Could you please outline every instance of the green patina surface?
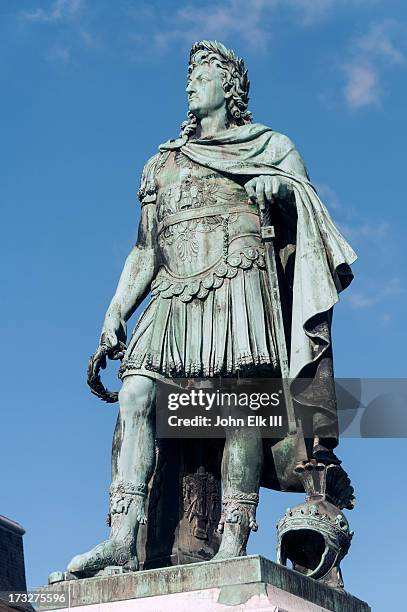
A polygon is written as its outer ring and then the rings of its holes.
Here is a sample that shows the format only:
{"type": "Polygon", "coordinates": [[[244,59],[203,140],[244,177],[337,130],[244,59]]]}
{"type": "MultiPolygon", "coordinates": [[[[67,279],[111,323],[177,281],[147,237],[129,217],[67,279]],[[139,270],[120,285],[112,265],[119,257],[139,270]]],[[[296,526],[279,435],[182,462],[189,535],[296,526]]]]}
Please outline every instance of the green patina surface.
{"type": "MultiPolygon", "coordinates": [[[[293,467],[300,461],[306,462],[319,445],[332,458],[337,435],[330,329],[332,309],[352,278],[350,267],[357,256],[337,229],[310,181],[305,164],[290,138],[260,123],[254,123],[248,108],[249,83],[244,62],[218,42],[202,41],[192,46],[188,74],[188,116],[179,138],[166,142],[144,167],[139,194],[141,216],[137,242],[125,262],[117,289],[107,310],[98,347],[89,365],[88,382],[94,393],[108,402],[117,401],[117,394],[105,391],[99,375],[108,358],[122,359],[120,373],[123,383],[119,396],[120,409],[113,442],[109,516],[110,538],[71,560],[67,569],[78,578],[93,577],[109,565],[134,571],[148,559],[139,557],[137,547],[146,522],[155,525],[149,541],[177,543],[173,549],[161,550],[155,545],[153,560],[157,567],[181,558],[179,551],[196,559],[225,560],[245,555],[249,532],[257,529],[256,516],[260,485],[285,490],[302,490],[293,467]],[[303,403],[314,408],[311,448],[306,449],[288,383],[284,383],[289,435],[274,450],[274,456],[257,431],[228,430],[218,465],[209,465],[209,450],[194,458],[182,449],[183,468],[172,474],[172,485],[178,500],[167,535],[162,526],[172,499],[164,495],[166,483],[158,466],[159,449],[155,437],[155,408],[157,381],[170,377],[273,376],[296,379],[305,369],[312,382],[303,403]],[[151,290],[151,301],[139,319],[131,337],[127,340],[127,322],[151,290]],[[220,471],[223,483],[222,514],[220,510],[220,471]]],[[[140,596],[183,586],[200,588],[209,582],[216,584],[215,565],[198,566],[118,579],[122,585],[133,584],[140,596]]],[[[312,584],[258,560],[234,563],[234,571],[264,572],[279,583],[285,575],[292,588],[312,584]]],[[[72,589],[85,597],[87,583],[72,583],[72,589]]],[[[116,581],[112,576],[108,589],[110,597],[116,581]]],[[[221,566],[225,581],[229,565],[221,566]]],[[[166,455],[167,466],[175,459],[166,455]]],[[[332,562],[339,566],[340,555],[332,562]]]]}

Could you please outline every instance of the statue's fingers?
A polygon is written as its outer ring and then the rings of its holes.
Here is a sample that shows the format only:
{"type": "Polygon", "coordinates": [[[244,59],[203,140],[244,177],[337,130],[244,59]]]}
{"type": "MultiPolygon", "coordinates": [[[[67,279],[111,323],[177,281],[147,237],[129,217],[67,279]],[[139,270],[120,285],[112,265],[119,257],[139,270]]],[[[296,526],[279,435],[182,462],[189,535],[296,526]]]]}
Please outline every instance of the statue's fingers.
{"type": "Polygon", "coordinates": [[[245,184],[245,188],[248,195],[250,199],[255,200],[256,200],[256,197],[255,184],[252,180],[245,184]]]}
{"type": "Polygon", "coordinates": [[[264,181],[260,178],[258,178],[256,184],[256,195],[257,201],[260,207],[264,209],[265,203],[265,186],[264,181]]]}
{"type": "Polygon", "coordinates": [[[291,184],[285,180],[280,183],[279,193],[281,197],[286,198],[287,198],[290,193],[292,189],[291,184]]]}
{"type": "Polygon", "coordinates": [[[111,349],[115,348],[118,344],[118,340],[116,334],[115,334],[111,332],[103,332],[101,339],[101,343],[105,345],[111,349]]]}
{"type": "Polygon", "coordinates": [[[272,191],[274,196],[276,196],[279,194],[280,184],[280,183],[277,177],[272,177],[272,191]]]}
{"type": "Polygon", "coordinates": [[[107,361],[106,356],[106,352],[105,348],[100,346],[95,353],[93,357],[93,370],[96,376],[100,369],[105,369],[107,361]]]}
{"type": "Polygon", "coordinates": [[[273,199],[273,188],[272,177],[267,177],[265,180],[265,194],[266,198],[270,203],[273,199]]]}

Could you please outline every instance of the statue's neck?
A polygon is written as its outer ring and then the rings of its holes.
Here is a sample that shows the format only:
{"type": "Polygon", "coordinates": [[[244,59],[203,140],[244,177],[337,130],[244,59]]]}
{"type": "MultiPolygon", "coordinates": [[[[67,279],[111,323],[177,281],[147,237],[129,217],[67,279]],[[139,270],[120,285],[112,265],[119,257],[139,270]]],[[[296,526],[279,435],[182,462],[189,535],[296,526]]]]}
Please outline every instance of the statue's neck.
{"type": "Polygon", "coordinates": [[[202,118],[201,119],[198,126],[199,128],[198,132],[200,138],[206,138],[215,136],[217,132],[224,131],[228,125],[226,107],[222,107],[217,109],[207,116],[202,118]]]}

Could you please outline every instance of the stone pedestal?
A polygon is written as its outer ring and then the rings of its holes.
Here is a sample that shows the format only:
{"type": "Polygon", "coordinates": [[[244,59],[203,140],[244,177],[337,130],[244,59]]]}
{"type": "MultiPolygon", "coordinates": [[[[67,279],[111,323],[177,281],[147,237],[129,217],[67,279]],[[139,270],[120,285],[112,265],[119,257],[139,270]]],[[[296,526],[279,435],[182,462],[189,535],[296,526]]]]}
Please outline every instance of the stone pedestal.
{"type": "MultiPolygon", "coordinates": [[[[234,611],[279,612],[369,612],[370,608],[366,603],[344,592],[340,592],[257,555],[226,560],[203,562],[110,576],[62,582],[44,588],[45,593],[64,593],[70,607],[81,607],[80,612],[230,612],[234,611]]],[[[68,611],[65,603],[57,608],[68,611]]]]}

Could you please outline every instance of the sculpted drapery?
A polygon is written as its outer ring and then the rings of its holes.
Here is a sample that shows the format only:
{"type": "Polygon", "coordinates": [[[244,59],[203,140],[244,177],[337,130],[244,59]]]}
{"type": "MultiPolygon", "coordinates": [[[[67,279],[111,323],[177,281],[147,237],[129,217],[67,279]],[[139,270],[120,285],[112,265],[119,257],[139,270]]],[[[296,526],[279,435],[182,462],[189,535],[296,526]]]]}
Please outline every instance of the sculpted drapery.
{"type": "MultiPolygon", "coordinates": [[[[184,154],[197,163],[233,176],[282,175],[291,182],[294,190],[297,214],[295,253],[295,265],[293,279],[293,306],[292,310],[290,378],[296,378],[309,363],[315,361],[327,347],[327,339],[311,333],[313,319],[318,315],[329,311],[339,299],[338,294],[349,285],[353,277],[350,266],[356,259],[356,254],[335,226],[327,210],[306,176],[283,170],[281,165],[290,155],[295,158],[298,154],[290,139],[260,124],[251,124],[232,129],[216,135],[215,139],[205,139],[186,142],[180,149],[184,154]]],[[[162,146],[162,148],[177,146],[177,141],[162,146]]]]}

